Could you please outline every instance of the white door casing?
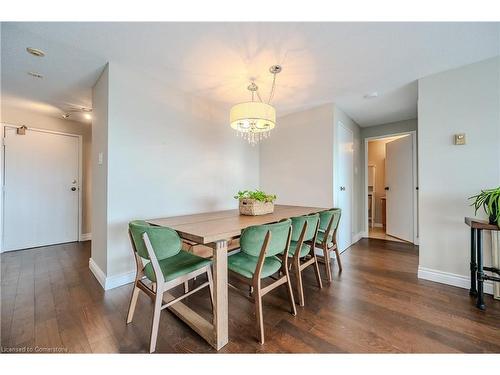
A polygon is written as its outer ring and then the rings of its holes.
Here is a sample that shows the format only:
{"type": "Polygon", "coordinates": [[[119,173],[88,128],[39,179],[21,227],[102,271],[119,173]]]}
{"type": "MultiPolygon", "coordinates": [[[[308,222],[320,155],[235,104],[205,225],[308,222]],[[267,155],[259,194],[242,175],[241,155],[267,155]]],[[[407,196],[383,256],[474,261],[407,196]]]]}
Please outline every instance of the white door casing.
{"type": "Polygon", "coordinates": [[[336,195],[337,208],[341,208],[342,212],[338,232],[338,245],[341,252],[345,250],[352,245],[353,233],[352,219],[353,215],[353,184],[354,160],[353,155],[354,137],[352,131],[344,126],[341,122],[338,122],[337,133],[337,147],[338,153],[336,166],[337,174],[336,172],[337,179],[335,196],[336,195]]]}
{"type": "Polygon", "coordinates": [[[413,220],[414,216],[413,207],[414,184],[413,179],[414,174],[413,151],[413,143],[412,136],[409,135],[387,143],[386,148],[385,176],[386,184],[386,234],[411,242],[414,242],[414,225],[413,220]]]}
{"type": "Polygon", "coordinates": [[[17,135],[15,127],[4,126],[4,166],[3,181],[4,185],[3,204],[3,243],[2,250],[6,251],[75,241],[79,240],[80,210],[80,144],[81,140],[79,136],[33,129],[27,129],[25,135],[17,135]]]}

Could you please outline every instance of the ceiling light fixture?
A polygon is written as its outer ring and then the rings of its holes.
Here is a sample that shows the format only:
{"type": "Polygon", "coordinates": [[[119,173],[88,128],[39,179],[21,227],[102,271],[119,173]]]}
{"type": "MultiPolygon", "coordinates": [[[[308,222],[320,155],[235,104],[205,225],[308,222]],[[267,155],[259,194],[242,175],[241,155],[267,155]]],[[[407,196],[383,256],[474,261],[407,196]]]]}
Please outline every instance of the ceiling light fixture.
{"type": "Polygon", "coordinates": [[[269,70],[273,76],[273,80],[271,89],[267,103],[263,102],[258,91],[258,87],[253,81],[247,88],[252,94],[252,101],[234,105],[230,111],[230,126],[237,131],[239,136],[241,136],[253,146],[261,140],[270,136],[270,131],[275,127],[276,121],[276,110],[270,103],[273,98],[275,90],[276,76],[283,68],[279,65],[272,65],[269,70]],[[259,100],[255,101],[255,94],[259,100]]]}
{"type": "Polygon", "coordinates": [[[376,92],[369,93],[364,95],[364,98],[367,99],[372,99],[378,97],[378,92],[374,91],[376,92]]]}
{"type": "Polygon", "coordinates": [[[35,72],[30,72],[32,71],[28,72],[28,76],[29,75],[36,78],[42,79],[43,77],[43,75],[35,72]]]}
{"type": "Polygon", "coordinates": [[[89,113],[85,113],[84,116],[85,119],[90,120],[92,119],[92,115],[89,113]]]}
{"type": "Polygon", "coordinates": [[[37,57],[43,57],[45,56],[45,52],[39,49],[28,47],[27,46],[26,51],[32,55],[36,56],[37,57]]]}

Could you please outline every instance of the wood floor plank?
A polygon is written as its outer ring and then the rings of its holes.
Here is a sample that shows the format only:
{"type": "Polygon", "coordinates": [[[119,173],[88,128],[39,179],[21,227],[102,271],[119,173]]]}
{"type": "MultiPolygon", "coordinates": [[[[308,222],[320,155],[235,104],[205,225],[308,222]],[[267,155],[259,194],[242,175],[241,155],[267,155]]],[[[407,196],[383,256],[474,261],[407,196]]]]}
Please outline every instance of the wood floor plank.
{"type": "MultiPolygon", "coordinates": [[[[298,316],[290,315],[285,288],[278,288],[264,297],[263,309],[266,343],[261,346],[257,340],[254,304],[235,292],[229,289],[229,343],[218,353],[397,353],[401,352],[418,353],[500,353],[500,303],[486,295],[487,311],[478,311],[467,290],[417,279],[418,247],[404,243],[364,239],[342,254],[344,270],[341,274],[333,261],[333,282],[323,281],[323,289],[318,289],[313,270],[304,272],[305,307],[297,307],[298,316]]],[[[37,346],[49,350],[59,349],[72,353],[148,353],[152,308],[151,300],[140,293],[133,322],[125,324],[132,285],[127,285],[105,292],[89,270],[90,242],[52,246],[1,254],[1,345],[5,347],[37,346]]],[[[161,313],[157,351],[165,353],[217,353],[214,349],[169,311],[165,310],[161,313]]],[[[211,313],[208,290],[186,298],[185,303],[206,319],[210,319],[211,313]]]]}
{"type": "MultiPolygon", "coordinates": [[[[41,348],[44,348],[43,352],[58,352],[57,349],[60,348],[64,348],[60,334],[58,325],[56,317],[42,321],[38,321],[35,325],[35,345],[41,348]]],[[[61,351],[65,353],[65,350],[61,351]]]]}

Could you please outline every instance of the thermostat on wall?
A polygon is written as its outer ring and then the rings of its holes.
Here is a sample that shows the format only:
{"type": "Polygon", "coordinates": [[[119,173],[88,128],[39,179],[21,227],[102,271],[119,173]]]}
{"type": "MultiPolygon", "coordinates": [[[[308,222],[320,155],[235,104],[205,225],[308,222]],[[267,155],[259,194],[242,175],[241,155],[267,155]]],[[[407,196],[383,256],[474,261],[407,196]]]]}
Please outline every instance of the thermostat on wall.
{"type": "Polygon", "coordinates": [[[464,145],[466,144],[466,140],[465,133],[454,134],[454,144],[457,145],[464,145]]]}

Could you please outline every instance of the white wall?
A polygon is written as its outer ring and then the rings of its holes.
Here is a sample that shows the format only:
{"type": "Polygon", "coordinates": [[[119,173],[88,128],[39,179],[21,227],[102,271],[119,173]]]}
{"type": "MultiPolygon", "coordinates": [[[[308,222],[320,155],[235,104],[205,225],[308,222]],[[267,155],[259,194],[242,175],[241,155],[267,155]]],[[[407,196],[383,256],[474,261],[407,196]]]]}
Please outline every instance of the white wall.
{"type": "Polygon", "coordinates": [[[82,180],[80,184],[82,191],[82,214],[81,233],[84,234],[90,233],[91,229],[91,167],[90,162],[92,135],[91,125],[69,120],[61,119],[49,116],[27,109],[14,108],[2,103],[1,110],[1,122],[16,125],[25,125],[29,127],[74,134],[82,135],[82,180]]]}
{"type": "Polygon", "coordinates": [[[92,128],[93,137],[91,150],[92,174],[92,231],[91,256],[92,262],[93,260],[105,275],[107,271],[107,257],[108,231],[107,227],[108,193],[108,108],[109,93],[108,91],[109,69],[107,65],[92,90],[93,115],[92,128]],[[99,153],[102,153],[102,164],[99,164],[99,153]]]}
{"type": "Polygon", "coordinates": [[[215,210],[237,208],[237,201],[232,198],[238,190],[259,187],[258,167],[259,163],[258,149],[237,138],[228,125],[228,108],[221,108],[215,104],[169,88],[136,72],[114,63],[109,63],[109,91],[107,141],[108,156],[107,163],[107,226],[100,230],[107,230],[106,251],[107,262],[106,277],[118,277],[134,271],[135,267],[127,233],[129,220],[169,216],[215,210]]]}
{"type": "Polygon", "coordinates": [[[333,104],[329,104],[290,114],[277,119],[277,125],[272,132],[272,136],[260,143],[260,185],[263,190],[278,195],[277,204],[304,205],[322,207],[333,207],[333,104]]]}
{"type": "Polygon", "coordinates": [[[278,194],[278,204],[306,205],[324,207],[334,207],[335,201],[335,141],[336,124],[340,121],[354,133],[354,186],[353,229],[355,236],[362,230],[363,190],[361,183],[361,149],[360,128],[350,117],[334,104],[326,104],[321,106],[294,113],[278,118],[276,127],[271,138],[261,143],[260,148],[260,180],[261,188],[267,192],[278,194]]]}
{"type": "MultiPolygon", "coordinates": [[[[355,215],[354,232],[363,230],[363,187],[361,129],[333,103],[281,117],[271,137],[255,148],[237,138],[227,125],[227,108],[221,108],[213,103],[165,87],[117,64],[109,66],[109,82],[107,128],[107,141],[103,143],[108,182],[106,210],[99,210],[105,217],[106,247],[97,251],[105,251],[107,277],[126,275],[135,269],[127,236],[127,222],[133,219],[174,215],[236,207],[238,203],[231,198],[236,190],[258,187],[277,194],[279,203],[333,206],[334,126],[339,120],[352,129],[355,136],[355,215]]],[[[473,214],[466,199],[481,188],[498,185],[500,179],[498,91],[498,58],[420,80],[419,135],[421,184],[421,238],[420,266],[464,275],[468,273],[468,232],[463,223],[463,216],[473,214]],[[469,145],[460,147],[451,145],[452,133],[466,131],[469,145]],[[487,166],[476,168],[486,160],[487,166]]],[[[97,100],[93,103],[95,114],[99,112],[97,100]]]]}
{"type": "Polygon", "coordinates": [[[374,137],[379,137],[384,136],[401,133],[405,133],[413,131],[417,131],[417,119],[409,119],[411,120],[406,120],[384,124],[373,126],[365,127],[361,129],[361,137],[363,140],[367,138],[374,137]]]}
{"type": "MultiPolygon", "coordinates": [[[[456,69],[433,75],[419,80],[418,131],[419,162],[420,228],[419,276],[432,279],[440,275],[442,281],[466,287],[469,273],[469,256],[470,233],[464,222],[464,216],[475,216],[467,198],[477,193],[482,189],[500,186],[500,58],[494,58],[456,69]],[[463,146],[454,146],[452,139],[454,133],[466,133],[467,144],[463,146]]],[[[489,234],[484,234],[485,245],[489,245],[489,234]]],[[[489,257],[489,251],[487,246],[484,254],[489,257]]]]}

